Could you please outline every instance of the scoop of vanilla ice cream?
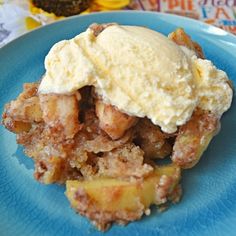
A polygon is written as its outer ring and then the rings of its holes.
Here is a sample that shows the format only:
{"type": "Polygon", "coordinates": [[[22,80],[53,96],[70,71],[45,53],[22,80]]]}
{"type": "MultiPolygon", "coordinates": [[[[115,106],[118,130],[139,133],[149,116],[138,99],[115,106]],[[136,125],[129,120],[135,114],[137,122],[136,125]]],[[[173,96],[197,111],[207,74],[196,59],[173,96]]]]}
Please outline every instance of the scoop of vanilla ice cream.
{"type": "Polygon", "coordinates": [[[229,109],[231,104],[233,93],[231,86],[226,73],[223,71],[216,68],[211,61],[198,58],[194,57],[193,61],[195,64],[197,73],[195,77],[196,83],[196,90],[198,94],[198,100],[199,98],[198,106],[204,110],[210,111],[220,117],[223,113],[229,109]]]}
{"type": "Polygon", "coordinates": [[[191,60],[194,76],[194,82],[196,87],[196,91],[198,99],[198,105],[201,109],[210,111],[219,117],[226,111],[230,108],[231,103],[233,95],[232,85],[228,78],[227,74],[223,71],[216,68],[211,61],[205,59],[197,58],[196,54],[191,50],[185,47],[181,46],[181,48],[185,53],[191,60]]]}
{"type": "Polygon", "coordinates": [[[210,61],[198,59],[193,55],[188,53],[165,36],[159,33],[146,28],[134,26],[126,26],[112,25],[105,29],[96,37],[90,29],[82,33],[70,40],[60,42],[54,45],[45,59],[45,64],[46,72],[39,88],[39,92],[44,93],[72,93],[81,88],[88,85],[93,85],[97,93],[102,97],[105,102],[115,106],[120,110],[128,114],[139,117],[148,117],[155,124],[160,126],[164,132],[171,133],[176,131],[178,126],[183,124],[190,119],[193,111],[197,105],[205,109],[218,113],[223,113],[230,105],[232,98],[232,91],[227,82],[227,75],[213,66],[210,61]],[[216,90],[212,86],[212,80],[216,76],[215,84],[217,84],[217,95],[212,92],[216,90]],[[215,96],[223,97],[219,102],[215,96]]]}

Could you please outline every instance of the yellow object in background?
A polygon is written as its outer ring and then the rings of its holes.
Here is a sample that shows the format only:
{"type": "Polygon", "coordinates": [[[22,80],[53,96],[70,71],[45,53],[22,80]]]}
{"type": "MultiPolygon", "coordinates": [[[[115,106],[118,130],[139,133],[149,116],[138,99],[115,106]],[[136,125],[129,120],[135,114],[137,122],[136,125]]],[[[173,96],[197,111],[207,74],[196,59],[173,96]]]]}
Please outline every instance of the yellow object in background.
{"type": "Polygon", "coordinates": [[[28,30],[32,30],[42,25],[39,21],[37,21],[31,17],[26,17],[25,20],[26,27],[28,30]]]}
{"type": "Polygon", "coordinates": [[[102,7],[102,8],[109,9],[118,9],[122,8],[126,6],[130,3],[130,0],[94,0],[93,3],[98,5],[102,7]]]}
{"type": "Polygon", "coordinates": [[[93,12],[101,11],[118,10],[123,8],[129,5],[130,1],[131,0],[93,0],[88,9],[81,13],[81,14],[85,14],[93,12]]]}

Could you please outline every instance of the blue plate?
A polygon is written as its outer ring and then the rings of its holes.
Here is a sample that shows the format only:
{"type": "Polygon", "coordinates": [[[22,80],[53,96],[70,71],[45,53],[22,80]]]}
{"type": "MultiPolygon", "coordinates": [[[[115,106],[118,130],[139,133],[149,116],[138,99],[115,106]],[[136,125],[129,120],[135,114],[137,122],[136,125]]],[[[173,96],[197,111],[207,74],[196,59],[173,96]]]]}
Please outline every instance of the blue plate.
{"type": "MultiPolygon", "coordinates": [[[[105,235],[149,235],[225,235],[236,235],[236,105],[234,101],[231,108],[223,117],[221,132],[216,136],[203,156],[199,164],[193,169],[184,171],[182,179],[184,194],[181,202],[160,214],[154,209],[150,217],[145,217],[140,221],[132,223],[125,227],[119,226],[113,226],[105,235]]],[[[93,14],[84,16],[74,17],[44,27],[27,34],[15,40],[0,50],[0,100],[2,113],[4,104],[17,96],[21,90],[23,82],[37,81],[44,72],[44,58],[53,44],[59,40],[71,38],[83,31],[92,23],[117,22],[121,24],[142,25],[166,34],[172,31],[177,27],[183,27],[195,40],[201,44],[207,57],[214,62],[216,66],[226,71],[232,81],[236,81],[236,37],[220,29],[189,19],[177,16],[147,12],[113,12],[93,14]]],[[[35,181],[33,177],[33,162],[24,156],[22,149],[16,144],[15,136],[0,126],[0,236],[31,236],[46,235],[50,236],[73,235],[104,235],[91,226],[88,220],[74,213],[69,204],[64,194],[64,187],[56,185],[45,186],[35,181]]]]}

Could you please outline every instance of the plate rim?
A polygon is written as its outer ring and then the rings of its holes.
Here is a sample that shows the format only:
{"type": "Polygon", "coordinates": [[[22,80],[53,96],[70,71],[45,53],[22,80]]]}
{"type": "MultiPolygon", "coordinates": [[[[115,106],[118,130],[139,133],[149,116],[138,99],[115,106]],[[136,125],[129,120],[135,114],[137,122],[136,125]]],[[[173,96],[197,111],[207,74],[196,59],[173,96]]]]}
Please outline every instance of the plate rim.
{"type": "Polygon", "coordinates": [[[226,37],[228,41],[232,42],[233,41],[236,45],[236,35],[233,34],[220,28],[210,24],[208,24],[199,20],[183,16],[167,13],[150,11],[132,10],[119,10],[117,11],[113,11],[93,12],[88,14],[76,15],[68,17],[65,18],[39,27],[24,33],[6,44],[2,47],[0,49],[0,53],[8,47],[15,43],[18,39],[21,39],[28,36],[30,34],[34,33],[34,32],[43,30],[54,25],[61,24],[61,23],[75,19],[88,18],[92,15],[108,15],[113,14],[111,15],[118,14],[131,14],[150,15],[155,15],[170,18],[178,19],[182,21],[191,22],[192,22],[198,25],[202,25],[205,28],[211,28],[215,30],[216,31],[221,32],[221,34],[210,34],[213,35],[221,35],[225,39],[226,37]]]}

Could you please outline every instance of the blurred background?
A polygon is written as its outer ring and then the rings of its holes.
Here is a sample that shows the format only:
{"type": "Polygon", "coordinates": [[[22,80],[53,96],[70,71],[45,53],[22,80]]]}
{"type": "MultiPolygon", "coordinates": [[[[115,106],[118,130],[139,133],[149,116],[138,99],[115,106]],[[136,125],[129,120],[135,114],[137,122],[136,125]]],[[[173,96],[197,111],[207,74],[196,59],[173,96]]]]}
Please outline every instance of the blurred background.
{"type": "Polygon", "coordinates": [[[84,14],[89,14],[93,12],[104,11],[127,10],[154,11],[180,15],[196,19],[214,25],[234,34],[236,34],[236,0],[0,0],[0,47],[2,46],[24,33],[41,26],[73,15],[84,14]]]}

